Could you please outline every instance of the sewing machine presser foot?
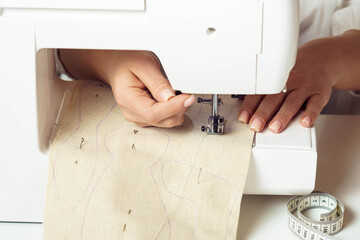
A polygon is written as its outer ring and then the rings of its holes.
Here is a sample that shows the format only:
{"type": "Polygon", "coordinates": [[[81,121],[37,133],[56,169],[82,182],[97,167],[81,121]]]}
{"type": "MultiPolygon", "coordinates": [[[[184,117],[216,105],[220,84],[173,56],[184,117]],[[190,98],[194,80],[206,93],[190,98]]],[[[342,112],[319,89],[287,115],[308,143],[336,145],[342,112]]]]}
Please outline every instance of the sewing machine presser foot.
{"type": "Polygon", "coordinates": [[[203,126],[201,127],[201,131],[208,133],[206,134],[216,135],[220,135],[224,134],[224,126],[225,124],[224,117],[218,114],[218,110],[219,106],[223,104],[222,100],[220,98],[219,99],[217,94],[213,94],[211,99],[206,99],[198,98],[198,103],[207,103],[212,105],[212,115],[209,116],[207,126],[203,126]]]}

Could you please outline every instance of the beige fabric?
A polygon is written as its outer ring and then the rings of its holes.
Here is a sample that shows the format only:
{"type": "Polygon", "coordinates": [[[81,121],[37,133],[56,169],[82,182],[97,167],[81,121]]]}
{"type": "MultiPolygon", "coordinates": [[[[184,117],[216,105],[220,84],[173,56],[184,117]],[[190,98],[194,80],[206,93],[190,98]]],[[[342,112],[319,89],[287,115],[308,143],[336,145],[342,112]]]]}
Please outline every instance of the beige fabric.
{"type": "Polygon", "coordinates": [[[171,129],[141,128],[125,120],[115,103],[110,88],[98,82],[80,80],[52,146],[50,175],[47,193],[47,201],[44,225],[45,240],[64,240],[127,239],[131,240],[144,239],[176,240],[193,239],[235,239],[239,215],[241,199],[248,169],[253,133],[237,121],[238,102],[233,99],[225,99],[221,110],[227,120],[226,127],[226,134],[222,136],[210,136],[200,131],[201,125],[206,122],[210,111],[210,105],[194,104],[188,112],[183,126],[171,129]]]}

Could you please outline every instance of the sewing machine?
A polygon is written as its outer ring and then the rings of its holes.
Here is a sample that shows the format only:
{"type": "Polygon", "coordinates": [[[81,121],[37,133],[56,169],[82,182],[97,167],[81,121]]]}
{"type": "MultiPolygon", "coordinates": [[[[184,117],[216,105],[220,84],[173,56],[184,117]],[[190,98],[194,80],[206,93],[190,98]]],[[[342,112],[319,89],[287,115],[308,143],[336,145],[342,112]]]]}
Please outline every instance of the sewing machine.
{"type": "MultiPolygon", "coordinates": [[[[0,142],[1,146],[0,179],[0,221],[42,222],[48,167],[47,152],[53,135],[68,103],[74,83],[62,81],[55,76],[54,49],[66,48],[73,49],[117,49],[148,50],[154,52],[160,60],[173,87],[187,93],[201,93],[213,94],[212,101],[213,109],[203,129],[208,134],[224,134],[218,94],[268,94],[281,92],[285,87],[286,80],[295,61],[298,36],[298,4],[296,0],[258,0],[248,1],[228,0],[224,1],[194,0],[169,1],[165,0],[101,0],[64,0],[60,1],[38,0],[0,0],[0,76],[3,91],[0,95],[0,102],[2,113],[0,142]]],[[[316,170],[316,150],[314,129],[301,127],[298,123],[293,123],[283,134],[275,135],[267,132],[256,134],[245,194],[298,194],[311,192],[314,186],[316,170]]]]}

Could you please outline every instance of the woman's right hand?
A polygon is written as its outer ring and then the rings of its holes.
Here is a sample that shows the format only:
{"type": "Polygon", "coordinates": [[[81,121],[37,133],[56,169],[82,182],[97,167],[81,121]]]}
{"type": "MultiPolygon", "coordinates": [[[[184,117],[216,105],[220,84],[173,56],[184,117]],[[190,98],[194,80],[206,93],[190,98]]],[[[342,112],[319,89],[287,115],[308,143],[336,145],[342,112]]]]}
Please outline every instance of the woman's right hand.
{"type": "Polygon", "coordinates": [[[77,78],[98,79],[108,83],[111,87],[116,101],[126,119],[140,126],[154,126],[168,128],[180,125],[184,120],[184,112],[195,102],[195,95],[183,94],[176,95],[168,80],[164,76],[161,71],[161,65],[153,53],[146,51],[126,51],[120,50],[116,51],[104,50],[61,50],[59,55],[66,66],[71,75],[77,78]],[[88,67],[89,71],[84,71],[84,65],[88,67]],[[78,59],[74,62],[70,59],[78,59]]]}

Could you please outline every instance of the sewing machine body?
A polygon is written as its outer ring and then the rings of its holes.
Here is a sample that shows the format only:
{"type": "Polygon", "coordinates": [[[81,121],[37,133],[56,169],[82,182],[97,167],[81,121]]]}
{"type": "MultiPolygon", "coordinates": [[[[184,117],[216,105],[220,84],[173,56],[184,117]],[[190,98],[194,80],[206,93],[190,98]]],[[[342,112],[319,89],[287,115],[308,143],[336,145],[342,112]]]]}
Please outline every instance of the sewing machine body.
{"type": "MultiPolygon", "coordinates": [[[[191,0],[174,1],[158,0],[104,0],[100,2],[95,0],[61,1],[33,0],[0,0],[0,77],[4,91],[0,96],[0,104],[7,116],[0,118],[1,131],[0,142],[3,156],[0,163],[0,187],[2,194],[0,201],[0,221],[42,222],[48,167],[48,161],[44,153],[48,151],[50,142],[69,100],[73,83],[59,80],[55,75],[54,49],[64,48],[81,49],[113,49],[146,50],[154,52],[159,58],[173,87],[189,93],[234,94],[254,94],[279,93],[284,87],[289,73],[295,61],[298,33],[298,5],[296,0],[281,0],[247,1],[229,0],[225,1],[191,0]]],[[[245,194],[297,194],[310,192],[314,187],[316,168],[316,151],[314,130],[303,128],[295,123],[283,134],[276,136],[268,132],[256,135],[245,194]]]]}

